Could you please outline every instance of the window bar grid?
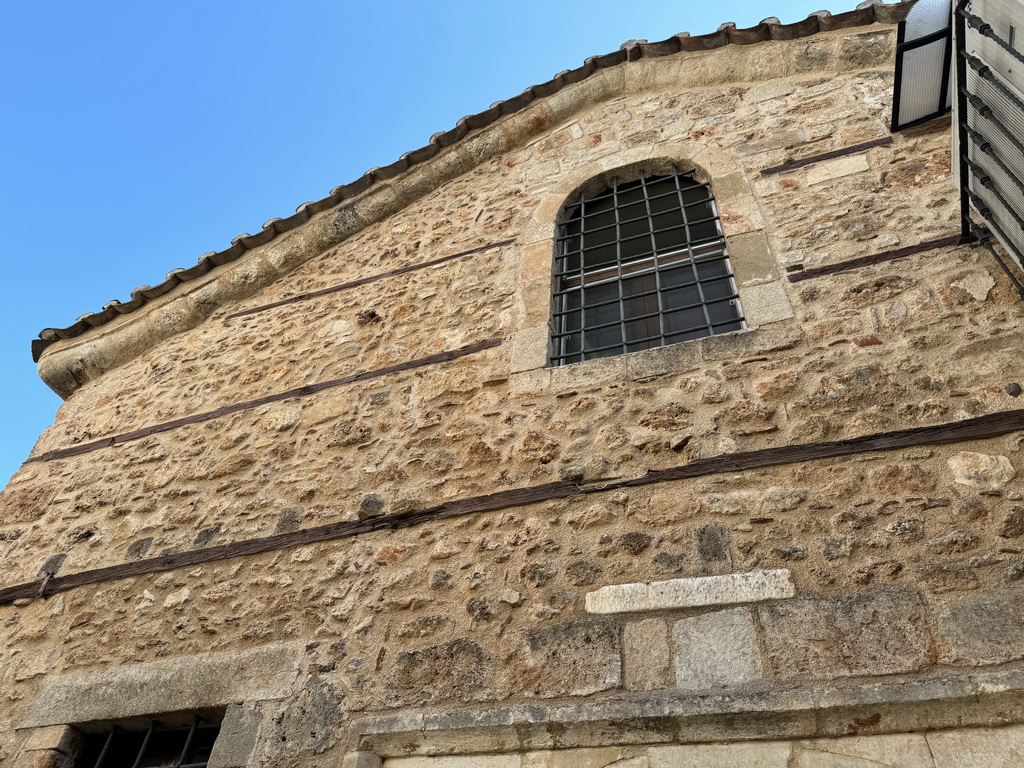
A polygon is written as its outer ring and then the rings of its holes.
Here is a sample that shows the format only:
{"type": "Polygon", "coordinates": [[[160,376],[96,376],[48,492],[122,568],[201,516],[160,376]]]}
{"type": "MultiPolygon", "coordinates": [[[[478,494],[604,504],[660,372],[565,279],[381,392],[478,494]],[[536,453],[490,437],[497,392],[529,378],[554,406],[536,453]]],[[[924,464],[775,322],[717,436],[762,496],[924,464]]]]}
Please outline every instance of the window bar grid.
{"type": "Polygon", "coordinates": [[[119,726],[113,725],[111,730],[97,759],[94,765],[94,768],[101,768],[105,761],[110,751],[115,735],[119,730],[119,726]]]}
{"type": "Polygon", "coordinates": [[[200,720],[199,716],[195,715],[180,756],[174,764],[173,768],[180,768],[186,760],[190,751],[200,720]]]}
{"type": "MultiPolygon", "coordinates": [[[[734,279],[734,275],[730,271],[726,273],[703,279],[704,283],[718,282],[728,279],[734,279]]],[[[668,291],[696,287],[696,282],[690,282],[668,287],[668,291]]],[[[631,295],[631,298],[643,298],[657,295],[657,289],[631,295]]],[[[597,307],[608,306],[616,303],[619,299],[610,299],[600,302],[595,302],[589,307],[597,307]]],[[[556,317],[572,314],[578,310],[569,309],[555,312],[556,317]]],[[[577,292],[577,287],[557,294],[561,297],[571,295],[577,292]]],[[[696,307],[697,303],[664,310],[668,311],[674,311],[685,308],[696,307]]],[[[700,262],[707,265],[712,262],[700,262]]],[[[610,281],[602,281],[602,285],[610,281]]],[[[640,274],[645,275],[649,273],[645,272],[640,274]]],[[[725,261],[724,257],[721,261],[725,261]]]]}
{"type": "MultiPolygon", "coordinates": [[[[719,235],[697,239],[693,245],[692,250],[698,263],[717,259],[724,258],[724,245],[723,238],[719,235]]],[[[566,268],[565,270],[555,272],[555,276],[562,277],[578,274],[581,270],[574,268],[566,268]]],[[[613,268],[611,262],[604,262],[593,267],[591,271],[595,272],[613,268]]],[[[651,258],[652,254],[646,253],[641,253],[630,263],[637,263],[651,258]]],[[[656,234],[685,229],[682,225],[675,227],[655,230],[656,234]]],[[[706,224],[717,221],[716,217],[692,222],[691,226],[706,224]]],[[[567,251],[565,255],[571,256],[581,254],[580,250],[567,251]]],[[[681,253],[686,249],[681,248],[668,254],[673,255],[681,253]]],[[[677,262],[682,263],[685,259],[679,258],[677,262]]]]}
{"type": "Polygon", "coordinates": [[[683,337],[698,338],[745,325],[736,302],[738,297],[709,183],[684,186],[675,165],[670,176],[650,178],[644,174],[628,187],[639,195],[622,198],[626,186],[614,179],[609,190],[589,197],[581,190],[576,209],[569,214],[558,237],[559,251],[553,296],[552,337],[552,365],[557,365],[650,347],[683,337]],[[704,323],[673,330],[668,325],[669,315],[677,315],[677,322],[690,322],[681,315],[700,307],[704,323]],[[605,322],[588,324],[587,316],[595,317],[598,308],[618,305],[618,318],[605,322]],[[598,287],[618,284],[618,296],[587,303],[598,287]],[[671,261],[659,246],[660,235],[674,245],[672,233],[681,231],[686,240],[670,251],[671,261]],[[672,307],[666,298],[674,290],[683,299],[688,288],[700,301],[672,307]],[[626,280],[634,280],[643,288],[642,278],[653,278],[654,289],[625,294],[626,280]],[[602,345],[594,332],[618,327],[619,339],[602,345]],[[616,260],[587,265],[587,256],[594,260],[612,249],[616,260]],[[623,236],[624,227],[646,222],[645,232],[623,236]],[[667,275],[671,273],[678,279],[687,270],[693,280],[667,285],[667,275]],[[711,309],[728,302],[733,309],[718,314],[725,319],[714,320],[711,309]],[[678,205],[660,211],[652,202],[674,198],[678,205]],[[717,234],[694,239],[695,233],[707,228],[712,225],[717,234]],[[640,315],[627,315],[627,302],[635,305],[639,299],[640,315]],[[645,215],[627,218],[627,214],[642,204],[645,215]],[[702,266],[722,263],[724,267],[709,274],[702,266]],[[657,312],[644,312],[650,305],[649,298],[656,298],[657,312]],[[644,239],[649,240],[649,250],[636,252],[644,239]],[[657,333],[651,334],[653,318],[658,319],[657,333]],[[630,247],[628,264],[623,262],[625,247],[630,247]],[[710,283],[719,283],[712,294],[708,293],[710,283]],[[607,237],[614,226],[615,243],[607,237]],[[698,208],[709,209],[710,215],[702,215],[698,208]],[[657,189],[667,187],[671,190],[660,194],[657,189]],[[656,229],[656,222],[671,223],[656,229]],[[671,224],[672,217],[683,223],[671,224]]]}
{"type": "MultiPolygon", "coordinates": [[[[654,264],[655,291],[657,298],[659,336],[663,343],[666,336],[664,309],[664,298],[662,294],[662,278],[660,260],[653,223],[654,217],[651,206],[651,200],[645,180],[641,173],[641,180],[643,185],[645,208],[652,225],[650,229],[650,238],[654,264]]],[[[673,164],[672,169],[674,174],[678,173],[676,168],[673,164]]],[[[685,212],[682,217],[685,223],[685,212]]]]}
{"type": "Polygon", "coordinates": [[[156,721],[151,721],[151,724],[144,737],[138,754],[131,768],[139,768],[145,755],[148,746],[157,724],[156,721]]]}
{"type": "MultiPolygon", "coordinates": [[[[688,305],[667,311],[665,315],[677,314],[690,309],[695,309],[701,306],[712,306],[735,300],[735,296],[731,295],[709,302],[705,305],[698,303],[688,305]]],[[[610,322],[588,327],[588,330],[600,330],[620,326],[620,320],[610,322]]],[[[737,318],[730,318],[725,320],[717,321],[706,324],[717,326],[740,322],[737,318]]],[[[631,318],[631,321],[649,319],[657,317],[659,313],[651,313],[631,318]]],[[[571,336],[579,331],[570,331],[565,333],[554,334],[556,337],[563,336],[571,336]]],[[[684,330],[688,332],[705,326],[704,325],[697,325],[684,330]]],[[[669,336],[680,332],[672,331],[669,336]]],[[[608,347],[600,347],[605,350],[608,347]]]]}
{"type": "Polygon", "coordinates": [[[702,304],[702,309],[709,331],[712,326],[712,321],[705,302],[706,301],[703,289],[700,283],[700,277],[693,259],[693,251],[691,243],[691,226],[687,219],[685,207],[685,200],[679,180],[678,175],[674,177],[677,192],[682,212],[683,221],[685,227],[687,244],[686,245],[689,257],[689,262],[694,278],[697,283],[696,288],[702,304]]]}
{"type": "MultiPolygon", "coordinates": [[[[728,301],[733,301],[736,297],[734,293],[724,297],[707,302],[698,302],[669,309],[662,312],[653,312],[631,317],[629,321],[650,319],[661,314],[672,314],[700,307],[704,304],[715,305],[728,301]]],[[[588,330],[598,330],[613,327],[620,324],[619,319],[609,322],[588,326],[588,330]]],[[[600,304],[591,305],[593,307],[614,305],[618,300],[610,300],[600,304]]],[[[577,332],[571,330],[563,333],[556,333],[555,336],[571,335],[577,332]]],[[[641,295],[643,296],[653,296],[657,293],[652,291],[641,295]]],[[[559,314],[570,314],[576,310],[570,310],[559,314]]],[[[735,318],[728,322],[736,322],[735,318]]]]}
{"type": "MultiPolygon", "coordinates": [[[[707,327],[703,325],[697,325],[667,334],[668,338],[686,335],[701,331],[707,327]]],[[[619,342],[605,346],[592,348],[586,351],[591,353],[602,352],[614,349],[621,349],[623,345],[619,342]]],[[[738,322],[735,318],[728,318],[724,320],[711,322],[711,328],[734,325],[738,322]]],[[[637,344],[659,339],[657,334],[652,336],[644,337],[630,342],[630,344],[637,344]]],[[[731,299],[723,299],[715,303],[722,303],[731,299]]],[[[574,353],[569,356],[576,356],[580,353],[574,353]]],[[[708,336],[705,333],[703,337],[708,336]]]]}
{"type": "MultiPolygon", "coordinates": [[[[620,217],[621,210],[619,204],[619,186],[617,177],[613,182],[613,211],[616,225],[616,268],[618,285],[622,286],[623,277],[622,272],[622,256],[621,252],[622,244],[620,217]]],[[[619,318],[619,333],[622,344],[626,338],[625,315],[625,301],[621,288],[618,292],[619,318]]],[[[640,179],[642,184],[643,178],[642,173],[640,179]]]]}

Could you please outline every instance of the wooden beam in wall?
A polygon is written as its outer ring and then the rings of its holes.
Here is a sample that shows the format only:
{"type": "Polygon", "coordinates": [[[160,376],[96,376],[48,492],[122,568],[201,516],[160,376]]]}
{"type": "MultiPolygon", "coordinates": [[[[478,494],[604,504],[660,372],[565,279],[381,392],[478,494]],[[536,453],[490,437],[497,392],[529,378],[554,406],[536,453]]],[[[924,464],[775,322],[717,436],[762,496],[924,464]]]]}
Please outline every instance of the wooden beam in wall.
{"type": "Polygon", "coordinates": [[[70,590],[78,587],[311,544],[348,538],[372,532],[402,529],[483,512],[495,511],[582,494],[592,494],[710,475],[876,452],[897,450],[920,446],[951,444],[992,438],[1024,430],[1024,410],[1012,410],[944,424],[862,436],[839,441],[801,444],[721,455],[662,470],[652,471],[641,477],[598,485],[580,485],[570,482],[555,482],[455,500],[424,509],[358,521],[336,522],[301,530],[110,566],[0,589],[0,604],[70,590]]]}

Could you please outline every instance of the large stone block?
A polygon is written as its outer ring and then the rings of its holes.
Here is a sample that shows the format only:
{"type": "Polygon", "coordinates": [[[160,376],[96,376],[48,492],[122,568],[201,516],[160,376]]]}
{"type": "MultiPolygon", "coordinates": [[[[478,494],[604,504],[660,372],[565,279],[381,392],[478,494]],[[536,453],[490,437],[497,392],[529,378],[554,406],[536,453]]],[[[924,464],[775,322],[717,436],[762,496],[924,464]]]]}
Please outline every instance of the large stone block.
{"type": "Polygon", "coordinates": [[[784,678],[808,676],[822,678],[875,674],[892,674],[917,670],[929,664],[930,638],[928,634],[923,600],[918,592],[904,589],[890,589],[842,598],[801,599],[758,606],[769,659],[777,676],[784,678]]]}
{"type": "Polygon", "coordinates": [[[928,743],[933,757],[935,768],[1018,768],[1024,764],[1024,725],[1000,728],[961,729],[927,734],[928,743]]]}
{"type": "Polygon", "coordinates": [[[391,758],[387,760],[386,768],[522,768],[522,758],[516,754],[511,755],[480,755],[460,756],[426,757],[391,758]]]}
{"type": "Polygon", "coordinates": [[[247,651],[202,654],[139,664],[125,665],[97,671],[48,676],[28,709],[19,727],[31,727],[97,720],[104,721],[170,711],[187,711],[224,706],[239,701],[253,701],[282,698],[289,694],[295,681],[304,643],[292,644],[275,644],[247,651]]]}
{"type": "Polygon", "coordinates": [[[622,677],[619,631],[617,625],[608,621],[590,619],[533,630],[527,633],[527,651],[526,668],[512,671],[516,683],[536,695],[547,697],[563,695],[583,696],[620,686],[622,677]]]}
{"type": "Polygon", "coordinates": [[[1024,657],[1024,590],[1010,588],[991,592],[971,593],[945,601],[937,616],[937,628],[944,647],[942,660],[962,664],[996,664],[1024,657]]]}
{"type": "Polygon", "coordinates": [[[74,762],[73,758],[55,750],[35,750],[31,751],[23,751],[14,761],[13,768],[74,768],[74,762]]]}
{"type": "Polygon", "coordinates": [[[608,586],[586,595],[587,612],[601,614],[663,610],[744,603],[792,597],[795,593],[790,571],[786,569],[773,569],[717,576],[686,578],[657,582],[624,584],[608,586]]]}
{"type": "Polygon", "coordinates": [[[396,658],[393,675],[388,683],[387,700],[394,705],[407,705],[448,701],[468,702],[488,698],[493,692],[493,660],[490,654],[476,642],[462,637],[454,641],[411,651],[400,652],[396,658]]]}
{"type": "Polygon", "coordinates": [[[608,768],[620,765],[621,750],[617,748],[607,748],[577,749],[566,749],[523,754],[522,761],[522,768],[608,768]]]}
{"type": "Polygon", "coordinates": [[[754,742],[730,743],[728,744],[703,744],[680,746],[651,748],[648,753],[651,768],[790,768],[791,746],[785,742],[754,742]]]}
{"type": "Polygon", "coordinates": [[[382,768],[383,762],[379,756],[371,752],[360,751],[347,753],[344,758],[341,768],[382,768]]]}
{"type": "Polygon", "coordinates": [[[659,619],[646,619],[641,621],[628,623],[623,630],[623,653],[625,686],[631,690],[652,690],[671,687],[674,681],[672,670],[668,628],[666,623],[659,619]]]}
{"type": "Polygon", "coordinates": [[[740,685],[762,676],[762,664],[750,608],[735,608],[708,613],[678,621],[673,625],[672,638],[677,650],[675,661],[676,686],[685,690],[705,690],[740,685]]]}
{"type": "Polygon", "coordinates": [[[869,164],[866,154],[858,154],[824,161],[811,166],[807,174],[807,185],[813,185],[869,170],[869,164]]]}
{"type": "Polygon", "coordinates": [[[794,762],[790,768],[888,768],[893,765],[902,768],[933,768],[932,758],[925,735],[908,733],[872,736],[848,737],[801,742],[794,745],[794,762]]]}
{"type": "Polygon", "coordinates": [[[226,709],[217,738],[208,763],[208,768],[245,768],[256,744],[261,720],[261,711],[251,705],[233,704],[226,709]]]}
{"type": "Polygon", "coordinates": [[[77,728],[64,725],[57,725],[48,727],[32,729],[24,747],[25,751],[38,750],[54,750],[66,755],[75,756],[81,746],[82,734],[77,728]]]}

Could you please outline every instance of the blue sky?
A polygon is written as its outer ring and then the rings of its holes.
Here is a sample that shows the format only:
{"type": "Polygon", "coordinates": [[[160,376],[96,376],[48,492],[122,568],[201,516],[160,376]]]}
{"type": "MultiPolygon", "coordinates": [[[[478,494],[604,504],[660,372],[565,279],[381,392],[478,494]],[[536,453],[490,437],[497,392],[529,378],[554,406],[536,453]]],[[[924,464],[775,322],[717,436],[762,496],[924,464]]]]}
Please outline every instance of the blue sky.
{"type": "MultiPolygon", "coordinates": [[[[0,240],[2,329],[0,336],[4,414],[0,447],[0,484],[4,484],[27,457],[38,435],[52,422],[60,400],[37,378],[29,343],[44,326],[61,327],[144,284],[157,284],[172,268],[192,266],[203,252],[224,249],[240,232],[256,233],[267,219],[290,215],[299,204],[326,196],[329,190],[426,143],[432,133],[452,127],[460,116],[477,112],[633,38],[660,40],[679,32],[708,33],[727,20],[748,27],[773,14],[789,24],[822,7],[822,0],[683,2],[540,2],[348,2],[324,0],[178,0],[174,2],[76,1],[5,3],[0,62],[4,101],[0,126],[0,206],[7,229],[0,240]]],[[[852,9],[855,0],[831,5],[835,13],[852,9]]]]}

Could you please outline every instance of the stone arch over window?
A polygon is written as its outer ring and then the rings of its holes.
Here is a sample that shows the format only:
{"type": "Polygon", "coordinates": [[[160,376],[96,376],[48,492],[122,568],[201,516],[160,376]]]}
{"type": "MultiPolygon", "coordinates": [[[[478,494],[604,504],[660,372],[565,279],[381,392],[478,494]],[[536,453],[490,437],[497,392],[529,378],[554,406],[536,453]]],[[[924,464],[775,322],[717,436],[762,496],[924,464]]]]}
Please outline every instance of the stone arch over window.
{"type": "Polygon", "coordinates": [[[555,241],[549,361],[555,366],[627,353],[744,329],[744,318],[711,185],[696,179],[692,169],[682,169],[675,163],[630,165],[591,179],[567,198],[558,217],[558,231],[555,241]]]}
{"type": "MultiPolygon", "coordinates": [[[[524,375],[517,378],[516,387],[531,390],[545,387],[548,376],[557,375],[562,385],[579,376],[589,379],[620,376],[635,357],[624,349],[610,357],[577,362],[556,360],[553,306],[557,306],[559,242],[563,227],[573,214],[573,202],[580,193],[590,197],[610,188],[616,179],[628,184],[641,178],[666,177],[678,172],[709,191],[707,197],[713,200],[732,273],[743,325],[734,331],[758,331],[765,326],[790,320],[793,312],[780,269],[771,248],[761,210],[748,175],[728,152],[696,142],[663,142],[658,145],[619,151],[578,165],[556,179],[538,179],[535,187],[525,190],[539,199],[531,222],[523,233],[510,373],[524,375]]],[[[647,352],[635,364],[639,368],[648,368],[654,357],[679,354],[678,349],[698,358],[705,352],[714,353],[738,334],[724,331],[678,346],[673,338],[647,352]]]]}

